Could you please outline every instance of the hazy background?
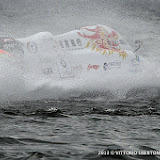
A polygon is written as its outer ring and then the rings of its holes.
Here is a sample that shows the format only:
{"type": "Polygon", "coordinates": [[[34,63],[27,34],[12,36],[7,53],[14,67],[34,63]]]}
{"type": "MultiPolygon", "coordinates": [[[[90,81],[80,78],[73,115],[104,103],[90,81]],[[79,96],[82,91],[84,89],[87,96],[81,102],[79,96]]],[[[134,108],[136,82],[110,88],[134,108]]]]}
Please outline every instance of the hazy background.
{"type": "Polygon", "coordinates": [[[1,0],[0,3],[0,32],[6,32],[11,35],[15,37],[25,37],[32,34],[43,31],[50,31],[54,35],[60,34],[66,32],[83,27],[89,25],[102,24],[110,26],[116,30],[133,46],[136,39],[140,39],[144,41],[144,47],[145,53],[142,54],[150,54],[151,50],[155,55],[159,55],[160,33],[160,0],[1,0]]]}

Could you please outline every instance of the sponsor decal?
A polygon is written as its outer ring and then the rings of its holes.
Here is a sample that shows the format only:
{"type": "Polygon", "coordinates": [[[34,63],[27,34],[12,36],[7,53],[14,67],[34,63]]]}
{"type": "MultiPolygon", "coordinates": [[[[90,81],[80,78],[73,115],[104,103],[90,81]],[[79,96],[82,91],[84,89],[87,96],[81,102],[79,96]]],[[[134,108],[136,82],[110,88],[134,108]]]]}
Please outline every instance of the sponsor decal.
{"type": "Polygon", "coordinates": [[[93,65],[89,64],[87,68],[87,70],[93,69],[96,70],[101,66],[97,65],[93,65]]]}
{"type": "Polygon", "coordinates": [[[33,53],[37,53],[38,49],[37,45],[35,44],[37,43],[32,42],[28,42],[27,44],[27,48],[29,52],[33,53]]]}
{"type": "Polygon", "coordinates": [[[76,70],[83,70],[83,67],[80,65],[76,66],[74,66],[73,69],[76,70]]]}
{"type": "Polygon", "coordinates": [[[76,41],[78,46],[82,46],[81,40],[78,38],[76,41]]]}
{"type": "Polygon", "coordinates": [[[71,76],[73,76],[72,67],[71,67],[69,62],[67,60],[59,59],[59,62],[57,64],[59,73],[61,78],[73,77],[71,76]]]}
{"type": "MultiPolygon", "coordinates": [[[[68,40],[64,39],[66,40],[61,40],[58,42],[59,46],[59,48],[73,48],[71,49],[76,48],[76,46],[80,46],[78,47],[82,46],[82,42],[81,42],[80,38],[76,38],[78,39],[72,39],[68,40]]],[[[54,42],[54,48],[58,47],[57,46],[57,42],[54,42]]]]}
{"type": "Polygon", "coordinates": [[[106,71],[108,67],[108,64],[105,62],[103,66],[103,69],[106,71]]]}
{"type": "Polygon", "coordinates": [[[74,39],[70,39],[70,41],[72,45],[72,47],[75,47],[76,45],[74,41],[74,39]]]}
{"type": "Polygon", "coordinates": [[[60,62],[61,66],[64,68],[68,67],[67,66],[66,62],[65,61],[61,59],[60,62]]]}
{"type": "Polygon", "coordinates": [[[44,68],[43,70],[42,68],[42,73],[46,75],[53,74],[53,69],[51,68],[44,68]]]}
{"type": "Polygon", "coordinates": [[[113,62],[107,63],[105,62],[103,66],[103,68],[106,72],[107,69],[120,68],[121,66],[121,62],[113,62]]]}
{"type": "Polygon", "coordinates": [[[53,47],[56,52],[58,48],[58,42],[55,40],[53,40],[53,47]]]}
{"type": "Polygon", "coordinates": [[[70,47],[68,41],[69,40],[64,40],[65,45],[68,49],[70,47]]]}
{"type": "Polygon", "coordinates": [[[87,42],[86,48],[91,47],[92,49],[92,51],[94,51],[102,53],[102,55],[107,55],[108,53],[108,57],[111,54],[115,53],[113,52],[118,52],[120,57],[122,57],[122,59],[125,59],[127,57],[127,53],[123,50],[120,47],[119,42],[119,38],[118,34],[114,31],[108,32],[104,27],[100,26],[95,26],[97,27],[93,29],[87,28],[83,28],[83,30],[91,32],[93,32],[92,36],[91,34],[87,35],[83,33],[78,32],[78,35],[84,38],[89,39],[88,44],[87,42]]]}

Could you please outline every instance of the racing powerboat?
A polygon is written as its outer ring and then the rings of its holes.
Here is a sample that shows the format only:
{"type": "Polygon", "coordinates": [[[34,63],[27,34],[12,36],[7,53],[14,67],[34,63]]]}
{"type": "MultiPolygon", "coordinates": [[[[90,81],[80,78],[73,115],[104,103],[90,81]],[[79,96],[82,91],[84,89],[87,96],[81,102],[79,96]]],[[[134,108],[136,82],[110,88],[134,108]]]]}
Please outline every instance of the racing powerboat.
{"type": "Polygon", "coordinates": [[[91,73],[95,74],[99,72],[105,74],[110,73],[114,70],[125,68],[130,72],[137,72],[141,61],[141,57],[134,53],[131,47],[120,34],[113,29],[107,26],[101,25],[97,25],[91,26],[84,27],[79,30],[74,30],[70,32],[55,36],[48,32],[41,32],[26,38],[15,39],[11,37],[0,37],[0,55],[6,56],[8,60],[9,59],[14,59],[14,62],[18,62],[21,66],[25,73],[37,73],[37,74],[56,79],[81,77],[86,74],[91,73]]]}

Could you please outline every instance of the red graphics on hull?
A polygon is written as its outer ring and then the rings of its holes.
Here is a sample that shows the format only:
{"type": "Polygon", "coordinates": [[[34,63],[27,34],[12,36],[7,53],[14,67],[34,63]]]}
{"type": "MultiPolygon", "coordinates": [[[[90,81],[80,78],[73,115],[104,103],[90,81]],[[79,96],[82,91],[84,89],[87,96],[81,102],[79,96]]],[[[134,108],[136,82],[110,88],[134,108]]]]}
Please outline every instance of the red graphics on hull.
{"type": "Polygon", "coordinates": [[[86,34],[78,32],[78,35],[84,38],[90,39],[89,40],[86,46],[87,49],[90,45],[92,47],[92,51],[97,50],[95,51],[102,52],[102,56],[103,55],[107,54],[108,51],[109,55],[112,54],[114,53],[112,52],[118,52],[120,57],[121,55],[123,59],[126,58],[127,54],[124,50],[121,50],[119,43],[119,36],[116,32],[112,30],[111,32],[107,31],[108,30],[101,26],[96,26],[96,28],[94,29],[88,28],[84,28],[82,29],[91,32],[93,32],[93,35],[86,34]]]}

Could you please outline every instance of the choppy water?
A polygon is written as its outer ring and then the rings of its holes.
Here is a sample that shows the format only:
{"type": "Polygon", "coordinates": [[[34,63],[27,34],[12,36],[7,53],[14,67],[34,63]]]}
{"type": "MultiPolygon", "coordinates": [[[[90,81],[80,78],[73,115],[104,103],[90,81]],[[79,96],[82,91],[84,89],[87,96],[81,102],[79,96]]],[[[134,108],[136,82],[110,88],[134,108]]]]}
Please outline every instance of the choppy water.
{"type": "Polygon", "coordinates": [[[16,102],[1,104],[0,117],[1,118],[0,125],[0,157],[2,160],[11,159],[19,160],[18,159],[32,160],[41,159],[88,159],[125,159],[129,160],[134,159],[160,159],[160,157],[156,156],[125,155],[121,156],[108,156],[98,155],[99,151],[110,150],[133,150],[131,151],[143,150],[147,151],[154,150],[159,150],[160,142],[160,129],[159,125],[160,121],[159,117],[160,115],[160,98],[150,99],[136,99],[130,98],[123,100],[116,101],[112,100],[108,101],[104,99],[89,99],[75,98],[73,99],[49,100],[30,101],[16,102]]]}
{"type": "Polygon", "coordinates": [[[49,31],[55,34],[62,33],[88,25],[101,24],[107,25],[117,30],[133,47],[133,42],[137,39],[143,40],[144,45],[138,53],[146,58],[152,60],[145,74],[132,77],[123,74],[119,80],[105,80],[93,77],[89,77],[84,81],[59,83],[55,84],[52,80],[42,80],[39,76],[27,77],[22,77],[18,69],[13,66],[9,67],[3,62],[0,63],[0,68],[1,72],[0,79],[0,99],[3,99],[0,104],[0,159],[5,160],[45,160],[88,159],[92,160],[105,159],[124,159],[131,160],[135,159],[144,160],[142,159],[155,160],[160,159],[160,156],[122,155],[118,156],[112,155],[107,156],[103,155],[98,155],[99,151],[120,150],[130,150],[134,151],[141,150],[149,151],[154,150],[160,151],[160,100],[159,63],[160,26],[159,0],[144,0],[140,1],[132,0],[84,1],[37,1],[14,1],[9,0],[0,2],[0,14],[1,22],[0,26],[2,32],[8,32],[18,37],[24,37],[40,31],[49,31]]]}

